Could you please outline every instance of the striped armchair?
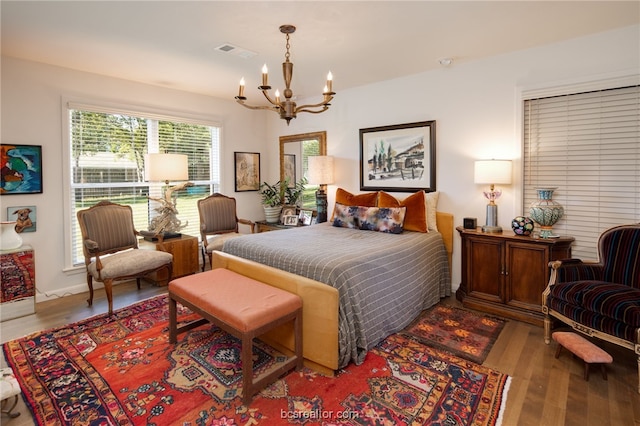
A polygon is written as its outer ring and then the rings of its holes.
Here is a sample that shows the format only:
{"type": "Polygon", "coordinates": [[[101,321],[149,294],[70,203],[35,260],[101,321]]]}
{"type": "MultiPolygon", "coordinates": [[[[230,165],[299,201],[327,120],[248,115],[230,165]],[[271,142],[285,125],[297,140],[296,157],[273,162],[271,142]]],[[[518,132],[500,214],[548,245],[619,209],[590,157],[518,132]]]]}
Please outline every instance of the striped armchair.
{"type": "Polygon", "coordinates": [[[544,335],[545,343],[549,344],[553,317],[571,326],[577,331],[621,346],[633,350],[638,356],[638,390],[640,394],[640,224],[613,227],[602,233],[598,242],[599,261],[595,262],[584,262],[578,259],[570,259],[554,261],[549,264],[551,271],[549,283],[542,296],[542,310],[545,315],[544,324],[544,335]]]}
{"type": "Polygon", "coordinates": [[[108,301],[108,311],[110,316],[113,312],[112,291],[113,281],[136,278],[138,290],[140,288],[140,279],[150,273],[166,268],[169,281],[171,279],[173,264],[173,255],[164,251],[144,250],[139,250],[137,238],[139,234],[134,227],[132,210],[130,206],[117,204],[106,201],[102,201],[87,209],[78,211],[77,216],[81,231],[89,291],[88,305],[91,306],[93,301],[93,280],[103,283],[108,301]]]}
{"type": "Polygon", "coordinates": [[[254,233],[254,222],[244,219],[238,219],[236,211],[236,199],[219,193],[215,193],[203,199],[199,200],[197,204],[199,213],[203,260],[202,269],[204,272],[207,254],[211,266],[212,252],[215,250],[222,250],[224,243],[227,239],[237,237],[242,235],[239,231],[239,224],[250,226],[250,232],[254,233]]]}

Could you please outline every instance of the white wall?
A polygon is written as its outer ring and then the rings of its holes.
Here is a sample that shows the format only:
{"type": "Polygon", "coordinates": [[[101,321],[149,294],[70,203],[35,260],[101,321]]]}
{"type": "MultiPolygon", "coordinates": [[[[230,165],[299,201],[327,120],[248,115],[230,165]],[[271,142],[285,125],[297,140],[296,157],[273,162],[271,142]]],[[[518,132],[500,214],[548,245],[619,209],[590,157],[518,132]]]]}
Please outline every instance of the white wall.
{"type": "MultiPolygon", "coordinates": [[[[484,223],[485,200],[479,187],[473,183],[473,160],[481,158],[515,158],[515,184],[503,188],[503,196],[498,200],[500,225],[509,230],[511,218],[523,212],[519,204],[520,172],[519,163],[521,138],[519,93],[522,89],[560,85],[640,72],[640,25],[623,29],[470,63],[455,62],[452,66],[408,77],[341,91],[337,74],[334,86],[338,93],[330,110],[320,115],[302,114],[288,126],[274,114],[245,110],[230,100],[223,100],[2,57],[1,129],[2,143],[38,144],[43,146],[44,194],[1,196],[0,218],[6,219],[6,205],[36,205],[38,209],[38,231],[21,235],[36,251],[36,280],[40,301],[45,293],[58,295],[86,290],[84,273],[65,272],[62,242],[64,217],[61,167],[63,147],[61,113],[61,97],[66,96],[91,98],[210,116],[223,122],[223,192],[237,197],[240,216],[255,220],[263,218],[257,193],[233,193],[233,151],[261,152],[262,180],[277,180],[279,175],[278,136],[326,130],[328,138],[328,153],[336,157],[336,184],[329,188],[330,209],[337,186],[359,193],[359,129],[363,128],[436,119],[437,165],[437,188],[441,192],[439,210],[454,213],[456,225],[462,225],[462,217],[477,217],[479,223],[484,223]]],[[[458,287],[460,276],[459,240],[456,235],[453,277],[454,288],[458,287]]]]}

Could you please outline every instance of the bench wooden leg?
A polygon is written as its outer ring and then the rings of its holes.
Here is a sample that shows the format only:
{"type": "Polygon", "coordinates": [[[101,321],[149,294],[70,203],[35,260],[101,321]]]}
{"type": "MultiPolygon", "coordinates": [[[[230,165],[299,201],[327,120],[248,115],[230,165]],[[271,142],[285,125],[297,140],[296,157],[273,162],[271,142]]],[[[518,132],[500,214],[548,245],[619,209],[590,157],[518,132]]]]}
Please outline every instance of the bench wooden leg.
{"type": "Polygon", "coordinates": [[[177,341],[177,303],[175,299],[169,297],[169,342],[174,345],[177,341]]]}
{"type": "Polygon", "coordinates": [[[241,356],[243,380],[243,405],[249,405],[252,400],[254,391],[253,382],[253,361],[252,357],[253,341],[252,335],[244,333],[242,337],[242,343],[241,356]]]}

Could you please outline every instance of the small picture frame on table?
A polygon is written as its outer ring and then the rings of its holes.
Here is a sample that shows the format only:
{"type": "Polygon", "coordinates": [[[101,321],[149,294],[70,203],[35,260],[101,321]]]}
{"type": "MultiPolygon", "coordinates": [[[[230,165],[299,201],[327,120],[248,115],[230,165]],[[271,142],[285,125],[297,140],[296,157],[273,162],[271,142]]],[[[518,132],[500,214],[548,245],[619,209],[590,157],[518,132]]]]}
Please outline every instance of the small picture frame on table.
{"type": "Polygon", "coordinates": [[[283,218],[283,224],[286,226],[297,226],[298,224],[298,216],[296,215],[285,215],[283,218]]]}
{"type": "Polygon", "coordinates": [[[311,225],[312,223],[313,211],[309,210],[301,210],[300,215],[300,220],[303,224],[304,225],[311,225]]]}
{"type": "Polygon", "coordinates": [[[297,217],[297,208],[294,206],[283,206],[280,218],[280,222],[284,224],[285,222],[285,217],[288,216],[292,216],[292,215],[297,217]]]}

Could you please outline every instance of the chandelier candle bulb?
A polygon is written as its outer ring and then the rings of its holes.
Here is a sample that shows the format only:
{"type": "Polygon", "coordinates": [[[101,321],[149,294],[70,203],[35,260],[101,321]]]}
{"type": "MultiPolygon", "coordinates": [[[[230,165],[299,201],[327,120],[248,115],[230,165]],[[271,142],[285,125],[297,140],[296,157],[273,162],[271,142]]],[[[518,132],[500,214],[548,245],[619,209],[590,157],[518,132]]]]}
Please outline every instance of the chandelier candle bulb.
{"type": "Polygon", "coordinates": [[[266,64],[264,64],[262,68],[262,85],[264,86],[268,86],[268,69],[266,64]]]}
{"type": "Polygon", "coordinates": [[[327,90],[324,92],[329,93],[332,91],[332,81],[333,77],[331,72],[330,71],[327,75],[327,90]]]}
{"type": "Polygon", "coordinates": [[[245,82],[244,78],[245,77],[241,78],[239,86],[239,93],[238,97],[241,98],[244,96],[244,92],[245,82]]]}

